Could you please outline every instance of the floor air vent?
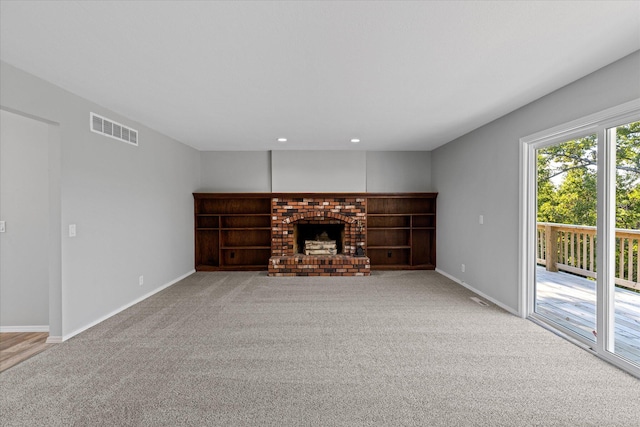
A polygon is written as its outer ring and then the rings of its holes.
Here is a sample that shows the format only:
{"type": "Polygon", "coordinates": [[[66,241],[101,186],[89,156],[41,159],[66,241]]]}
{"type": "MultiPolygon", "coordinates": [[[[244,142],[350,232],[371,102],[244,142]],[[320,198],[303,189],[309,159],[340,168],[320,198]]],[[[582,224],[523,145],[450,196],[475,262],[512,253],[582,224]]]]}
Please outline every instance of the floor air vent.
{"type": "Polygon", "coordinates": [[[128,143],[133,145],[138,146],[138,131],[91,112],[90,115],[90,130],[96,133],[128,143]]]}
{"type": "Polygon", "coordinates": [[[478,304],[482,306],[487,307],[489,306],[489,304],[477,297],[470,297],[472,298],[469,298],[478,304]]]}

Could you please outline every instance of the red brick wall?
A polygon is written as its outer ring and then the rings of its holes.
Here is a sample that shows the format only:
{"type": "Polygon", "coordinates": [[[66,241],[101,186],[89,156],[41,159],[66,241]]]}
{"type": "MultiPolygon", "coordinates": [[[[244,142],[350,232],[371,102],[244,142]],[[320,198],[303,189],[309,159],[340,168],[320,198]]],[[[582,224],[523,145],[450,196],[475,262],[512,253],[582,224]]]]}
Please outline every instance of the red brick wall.
{"type": "Polygon", "coordinates": [[[272,256],[269,261],[269,276],[365,276],[370,274],[370,260],[366,257],[355,257],[356,249],[359,245],[366,251],[366,198],[346,197],[314,198],[281,197],[272,199],[272,241],[271,248],[272,256]],[[306,223],[310,222],[315,223],[322,221],[327,221],[331,223],[338,221],[345,224],[345,231],[343,253],[333,256],[308,256],[294,253],[294,224],[300,221],[306,223]]]}

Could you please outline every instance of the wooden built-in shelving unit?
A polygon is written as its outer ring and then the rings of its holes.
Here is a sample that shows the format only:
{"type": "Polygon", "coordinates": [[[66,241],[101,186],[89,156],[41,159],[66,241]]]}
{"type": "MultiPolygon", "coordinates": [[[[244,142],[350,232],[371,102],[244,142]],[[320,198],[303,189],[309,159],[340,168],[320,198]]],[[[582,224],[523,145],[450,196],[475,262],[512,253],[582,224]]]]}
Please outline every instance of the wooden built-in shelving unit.
{"type": "Polygon", "coordinates": [[[271,225],[270,221],[271,203],[271,195],[246,194],[195,193],[194,197],[195,219],[195,248],[196,270],[200,271],[215,270],[266,270],[271,252],[271,225]]]}
{"type": "Polygon", "coordinates": [[[406,194],[367,195],[367,255],[371,260],[371,269],[435,269],[436,197],[437,193],[413,193],[406,194]]]}
{"type": "MultiPolygon", "coordinates": [[[[280,195],[275,193],[194,193],[195,227],[195,262],[197,271],[218,270],[266,270],[271,256],[271,226],[272,200],[280,195]]],[[[434,269],[436,265],[436,193],[349,193],[348,195],[366,199],[366,256],[370,258],[371,269],[434,269]]],[[[287,197],[310,197],[309,193],[301,194],[287,193],[287,197]]],[[[322,197],[324,193],[313,193],[313,197],[322,197]]]]}

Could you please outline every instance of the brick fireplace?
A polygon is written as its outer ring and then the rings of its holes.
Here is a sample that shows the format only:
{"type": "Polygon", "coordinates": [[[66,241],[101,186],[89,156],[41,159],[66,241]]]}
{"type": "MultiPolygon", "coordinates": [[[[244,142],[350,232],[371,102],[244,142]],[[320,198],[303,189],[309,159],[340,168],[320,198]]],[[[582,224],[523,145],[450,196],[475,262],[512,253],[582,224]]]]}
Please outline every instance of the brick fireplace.
{"type": "Polygon", "coordinates": [[[321,198],[310,195],[272,198],[272,216],[271,220],[272,230],[271,257],[269,261],[268,271],[270,276],[364,276],[370,274],[370,259],[362,255],[366,253],[366,198],[329,196],[323,194],[321,198]],[[338,253],[334,255],[304,255],[302,248],[303,242],[307,235],[324,232],[338,242],[338,253]]]}

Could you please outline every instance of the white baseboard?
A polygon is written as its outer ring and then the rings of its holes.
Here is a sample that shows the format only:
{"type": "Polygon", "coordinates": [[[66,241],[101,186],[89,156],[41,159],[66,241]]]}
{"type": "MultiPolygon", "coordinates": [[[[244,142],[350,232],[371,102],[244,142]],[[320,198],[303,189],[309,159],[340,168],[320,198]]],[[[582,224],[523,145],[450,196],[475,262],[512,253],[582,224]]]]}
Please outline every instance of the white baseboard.
{"type": "Polygon", "coordinates": [[[0,326],[0,333],[13,333],[34,332],[49,332],[49,325],[29,325],[27,326],[0,326]]]}
{"type": "Polygon", "coordinates": [[[485,299],[500,307],[508,312],[520,317],[520,315],[517,311],[510,307],[500,302],[478,290],[472,286],[467,283],[448,273],[438,268],[437,267],[435,271],[444,276],[459,284],[480,296],[485,299]]]}
{"type": "Polygon", "coordinates": [[[62,337],[63,336],[49,336],[46,341],[47,344],[58,344],[63,342],[62,337]]]}
{"type": "Polygon", "coordinates": [[[136,304],[167,288],[196,272],[194,270],[190,270],[190,271],[173,280],[125,305],[94,321],[68,334],[55,338],[60,338],[59,342],[63,342],[96,325],[119,313],[136,304]]]}

